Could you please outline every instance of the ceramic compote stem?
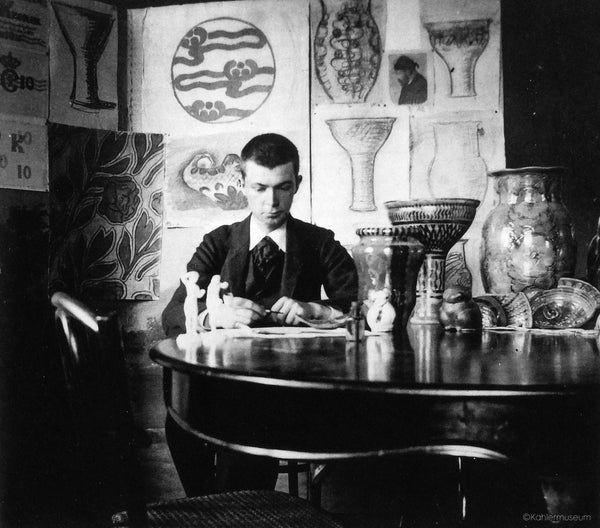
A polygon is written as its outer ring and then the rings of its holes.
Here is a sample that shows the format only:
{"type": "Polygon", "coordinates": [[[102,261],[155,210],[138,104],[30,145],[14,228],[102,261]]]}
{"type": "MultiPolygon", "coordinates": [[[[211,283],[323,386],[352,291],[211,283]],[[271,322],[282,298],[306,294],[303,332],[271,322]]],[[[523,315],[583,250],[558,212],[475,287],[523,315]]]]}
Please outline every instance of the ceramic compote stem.
{"type": "Polygon", "coordinates": [[[447,253],[468,229],[472,223],[479,204],[479,200],[452,198],[431,200],[391,201],[385,202],[392,225],[403,227],[409,235],[420,241],[425,246],[425,259],[420,272],[417,288],[417,299],[412,318],[409,320],[414,324],[439,324],[439,310],[445,285],[445,266],[447,253]]]}
{"type": "Polygon", "coordinates": [[[554,287],[560,277],[573,275],[576,256],[576,245],[569,213],[561,200],[560,185],[564,168],[558,167],[526,167],[492,172],[488,175],[495,180],[495,188],[500,197],[500,204],[490,212],[483,226],[481,252],[481,274],[485,290],[490,293],[506,294],[532,288],[549,289],[554,287]]]}

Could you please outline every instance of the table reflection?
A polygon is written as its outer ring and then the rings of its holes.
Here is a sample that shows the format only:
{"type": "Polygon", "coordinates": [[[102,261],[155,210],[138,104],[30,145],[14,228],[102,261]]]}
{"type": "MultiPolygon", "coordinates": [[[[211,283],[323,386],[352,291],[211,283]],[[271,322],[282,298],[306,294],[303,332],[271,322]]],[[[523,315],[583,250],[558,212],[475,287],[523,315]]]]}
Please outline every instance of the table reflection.
{"type": "Polygon", "coordinates": [[[499,386],[557,386],[585,384],[600,384],[600,355],[597,335],[583,336],[552,333],[539,334],[525,331],[506,332],[487,330],[481,333],[450,333],[435,325],[409,325],[408,330],[399,334],[389,333],[369,336],[362,342],[348,342],[342,337],[284,337],[268,338],[252,336],[236,337],[223,332],[208,332],[193,338],[163,341],[159,347],[161,354],[201,370],[223,371],[230,375],[245,375],[316,381],[343,381],[351,383],[365,382],[398,386],[438,385],[499,386]]]}

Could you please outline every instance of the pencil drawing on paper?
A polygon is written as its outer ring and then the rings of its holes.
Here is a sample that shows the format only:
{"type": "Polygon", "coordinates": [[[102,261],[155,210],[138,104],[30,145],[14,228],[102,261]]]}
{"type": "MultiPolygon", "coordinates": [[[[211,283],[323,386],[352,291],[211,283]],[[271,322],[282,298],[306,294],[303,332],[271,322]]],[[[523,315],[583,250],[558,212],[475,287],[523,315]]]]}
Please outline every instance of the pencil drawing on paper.
{"type": "Polygon", "coordinates": [[[217,123],[237,121],[254,113],[267,99],[274,85],[276,68],[272,49],[266,37],[262,31],[250,23],[235,18],[217,18],[200,23],[185,34],[175,52],[172,63],[172,84],[176,99],[189,115],[200,121],[207,123],[217,123]]]}

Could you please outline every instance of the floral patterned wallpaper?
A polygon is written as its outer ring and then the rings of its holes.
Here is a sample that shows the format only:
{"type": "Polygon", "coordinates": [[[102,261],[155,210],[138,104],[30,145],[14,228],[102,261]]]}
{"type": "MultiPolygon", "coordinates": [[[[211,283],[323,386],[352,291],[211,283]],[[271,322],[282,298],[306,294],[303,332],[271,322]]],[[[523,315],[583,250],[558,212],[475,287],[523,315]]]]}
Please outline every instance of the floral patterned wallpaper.
{"type": "Polygon", "coordinates": [[[113,300],[121,299],[152,300],[159,298],[159,270],[162,236],[162,189],[164,178],[164,142],[163,135],[95,130],[56,124],[49,124],[50,226],[50,267],[49,288],[51,293],[59,289],[86,298],[113,300]]]}

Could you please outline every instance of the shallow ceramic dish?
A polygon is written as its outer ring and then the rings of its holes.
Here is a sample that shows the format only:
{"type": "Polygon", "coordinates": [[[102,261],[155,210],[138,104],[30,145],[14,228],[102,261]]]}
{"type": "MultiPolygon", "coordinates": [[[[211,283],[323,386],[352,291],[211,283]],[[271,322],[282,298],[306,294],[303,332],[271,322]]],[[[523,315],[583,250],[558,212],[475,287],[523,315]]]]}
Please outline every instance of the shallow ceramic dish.
{"type": "MultiPolygon", "coordinates": [[[[527,328],[532,328],[533,319],[532,318],[532,310],[528,298],[523,292],[513,294],[487,294],[473,299],[481,306],[485,301],[495,311],[496,317],[496,322],[494,326],[505,326],[527,328]],[[501,313],[493,302],[493,300],[500,305],[505,317],[501,317],[501,313]]],[[[489,324],[493,322],[494,313],[492,313],[489,324]]]]}
{"type": "Polygon", "coordinates": [[[579,328],[592,318],[596,310],[596,300],[581,289],[565,286],[542,292],[531,301],[534,328],[553,329],[579,328]]]}
{"type": "Polygon", "coordinates": [[[507,317],[501,303],[492,295],[483,295],[485,296],[474,297],[473,299],[479,307],[482,317],[482,328],[499,327],[507,326],[507,317]]]}
{"type": "Polygon", "coordinates": [[[306,319],[300,316],[296,315],[296,318],[305,324],[313,328],[320,329],[334,329],[342,327],[346,322],[349,316],[343,315],[336,318],[328,319],[306,319]]]}
{"type": "Polygon", "coordinates": [[[584,293],[589,297],[593,299],[596,304],[596,308],[600,308],[600,291],[589,283],[575,278],[562,277],[558,281],[557,288],[561,288],[566,287],[574,288],[580,290],[584,293]]]}

